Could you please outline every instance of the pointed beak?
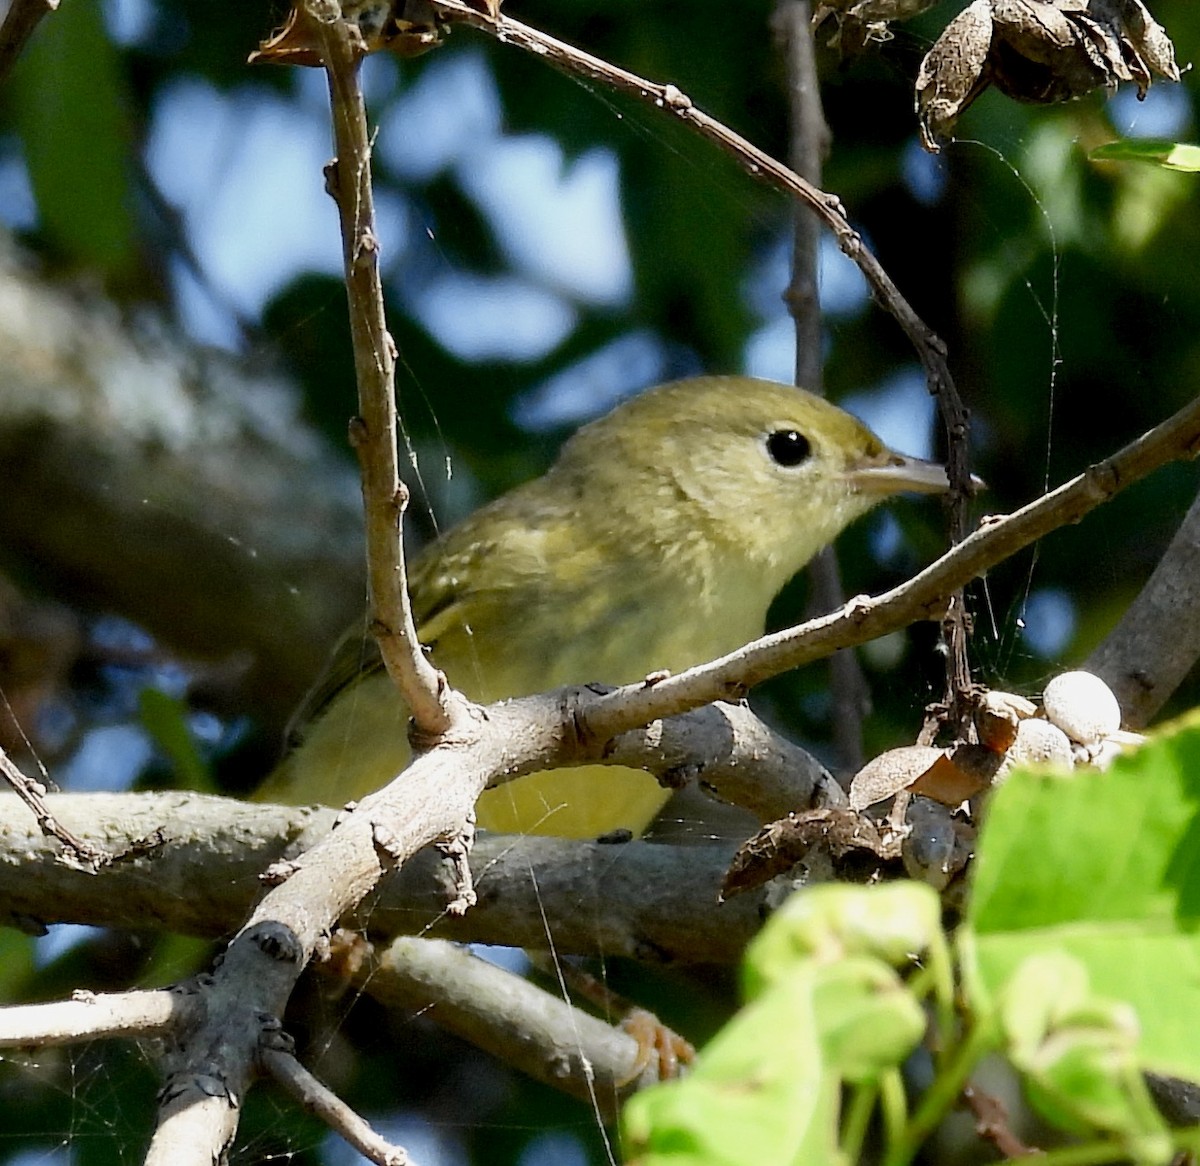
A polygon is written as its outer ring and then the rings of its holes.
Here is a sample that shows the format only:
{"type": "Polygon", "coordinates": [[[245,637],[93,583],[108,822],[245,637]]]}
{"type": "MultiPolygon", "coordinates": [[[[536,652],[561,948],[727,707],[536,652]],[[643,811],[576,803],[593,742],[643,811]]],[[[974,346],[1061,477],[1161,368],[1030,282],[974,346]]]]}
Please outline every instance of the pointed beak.
{"type": "MultiPolygon", "coordinates": [[[[866,457],[846,469],[844,477],[854,490],[865,494],[888,495],[903,492],[934,494],[948,492],[949,483],[945,469],[941,464],[885,450],[879,454],[866,457]]],[[[982,480],[972,477],[973,486],[982,486],[982,480]]]]}

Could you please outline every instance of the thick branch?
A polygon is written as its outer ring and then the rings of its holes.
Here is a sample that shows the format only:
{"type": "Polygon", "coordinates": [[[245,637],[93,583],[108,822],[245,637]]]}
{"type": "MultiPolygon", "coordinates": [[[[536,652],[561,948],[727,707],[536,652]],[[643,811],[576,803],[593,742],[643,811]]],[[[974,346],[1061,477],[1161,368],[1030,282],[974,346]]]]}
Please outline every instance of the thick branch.
{"type": "Polygon", "coordinates": [[[111,1037],[148,1039],[168,1035],[191,1023],[197,1015],[191,1000],[185,993],[167,989],[100,994],[78,991],[68,1000],[0,1009],[0,1047],[40,1047],[71,1044],[111,1037]]]}
{"type": "Polygon", "coordinates": [[[138,623],[183,657],[220,669],[227,709],[255,711],[281,728],[337,636],[362,607],[362,519],[354,472],[299,415],[300,394],[280,378],[250,371],[232,358],[187,343],[150,316],[136,328],[93,290],[49,285],[0,232],[0,449],[0,558],[63,599],[88,611],[115,611],[138,623]]]}
{"type": "Polygon", "coordinates": [[[1117,625],[1091,655],[1084,667],[1105,679],[1119,699],[1125,724],[1133,729],[1145,726],[1174,692],[1200,656],[1200,496],[1190,508],[1172,542],[1139,595],[1125,611],[1117,625]]]}
{"type": "MultiPolygon", "coordinates": [[[[701,846],[638,842],[616,845],[547,838],[480,835],[472,859],[480,903],[462,918],[448,914],[443,859],[432,849],[425,850],[339,921],[382,942],[398,934],[432,934],[464,941],[523,946],[545,945],[542,912],[562,953],[618,955],[657,962],[733,962],[760,924],[758,897],[749,894],[714,907],[735,844],[701,846]]],[[[258,873],[275,863],[288,863],[330,831],[334,811],[246,805],[226,799],[172,793],[147,795],[54,795],[50,801],[55,811],[91,821],[91,837],[103,840],[121,859],[92,876],[61,864],[56,843],[43,837],[15,799],[0,799],[0,899],[5,906],[4,924],[32,929],[64,921],[127,929],[155,928],[213,939],[233,932],[263,892],[258,873]]]]}
{"type": "Polygon", "coordinates": [[[426,1011],[435,1022],[494,1054],[530,1076],[595,1104],[608,1119],[614,1118],[620,1093],[636,1086],[645,1072],[647,1083],[658,1079],[640,1057],[638,1041],[623,1030],[577,1010],[526,980],[477,958],[453,943],[407,938],[396,941],[364,971],[361,982],[376,998],[392,1006],[426,1011]]]}

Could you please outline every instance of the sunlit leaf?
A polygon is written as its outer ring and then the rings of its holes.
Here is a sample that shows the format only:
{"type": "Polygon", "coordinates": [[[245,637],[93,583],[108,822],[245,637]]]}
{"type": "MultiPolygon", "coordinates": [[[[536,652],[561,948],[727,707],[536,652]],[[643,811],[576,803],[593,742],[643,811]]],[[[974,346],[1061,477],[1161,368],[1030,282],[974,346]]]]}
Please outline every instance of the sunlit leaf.
{"type": "Polygon", "coordinates": [[[1142,1035],[1137,1051],[1143,1067],[1200,1080],[1200,1055],[1190,1028],[1179,1020],[1200,1010],[1200,719],[1192,717],[1113,765],[1111,771],[1063,777],[1027,772],[1014,775],[995,796],[978,847],[975,884],[962,944],[972,1005],[986,1013],[1019,965],[1029,957],[1051,951],[1066,952],[1081,963],[1095,996],[1132,1005],[1142,1035]]]}
{"type": "Polygon", "coordinates": [[[1190,172],[1200,172],[1200,146],[1155,139],[1132,139],[1108,143],[1091,150],[1088,156],[1094,160],[1113,161],[1136,161],[1152,163],[1168,169],[1190,172]]]}

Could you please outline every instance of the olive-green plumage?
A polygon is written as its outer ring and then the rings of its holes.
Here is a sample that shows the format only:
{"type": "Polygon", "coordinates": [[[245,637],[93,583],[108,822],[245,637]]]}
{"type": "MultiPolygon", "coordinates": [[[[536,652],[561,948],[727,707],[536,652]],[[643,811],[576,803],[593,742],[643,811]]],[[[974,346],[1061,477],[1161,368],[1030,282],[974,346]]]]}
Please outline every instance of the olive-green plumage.
{"type": "MultiPolygon", "coordinates": [[[[787,581],[824,545],[886,495],[905,490],[933,492],[947,488],[942,468],[892,453],[859,421],[824,400],[794,388],[742,377],[704,377],[651,389],[575,433],[547,473],[486,505],[425,549],[410,566],[410,587],[419,635],[451,682],[479,702],[532,693],[568,683],[635,681],[658,669],[677,671],[734,649],[762,633],[768,605],[787,581]]],[[[269,781],[263,795],[291,801],[345,802],[387,782],[407,764],[406,710],[382,670],[360,671],[358,646],[323,691],[332,693],[296,750],[269,781]]],[[[587,837],[622,827],[641,833],[667,797],[648,773],[607,767],[586,767],[532,775],[483,794],[479,804],[479,823],[487,828],[587,837]]]]}

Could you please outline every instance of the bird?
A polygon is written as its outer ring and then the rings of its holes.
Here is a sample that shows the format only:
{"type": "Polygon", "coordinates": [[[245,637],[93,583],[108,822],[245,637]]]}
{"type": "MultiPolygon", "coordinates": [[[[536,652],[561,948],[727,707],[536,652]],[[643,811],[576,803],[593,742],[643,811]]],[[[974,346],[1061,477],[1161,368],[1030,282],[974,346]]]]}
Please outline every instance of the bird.
{"type": "MultiPolygon", "coordinates": [[[[410,564],[409,585],[415,621],[423,644],[450,683],[481,704],[591,681],[617,685],[692,666],[732,651],[763,633],[768,607],[785,584],[842,530],[885,498],[898,492],[941,493],[949,488],[943,466],[893,451],[852,415],[806,390],[746,376],[702,376],[650,388],[576,431],[547,472],[486,504],[425,547],[410,564]]],[[[349,636],[305,704],[299,743],[268,779],[260,797],[292,803],[342,803],[362,796],[394,778],[409,762],[408,710],[360,629],[349,636]]],[[[581,838],[645,831],[669,796],[644,770],[585,766],[534,773],[484,792],[477,805],[478,824],[487,830],[581,838]]]]}

